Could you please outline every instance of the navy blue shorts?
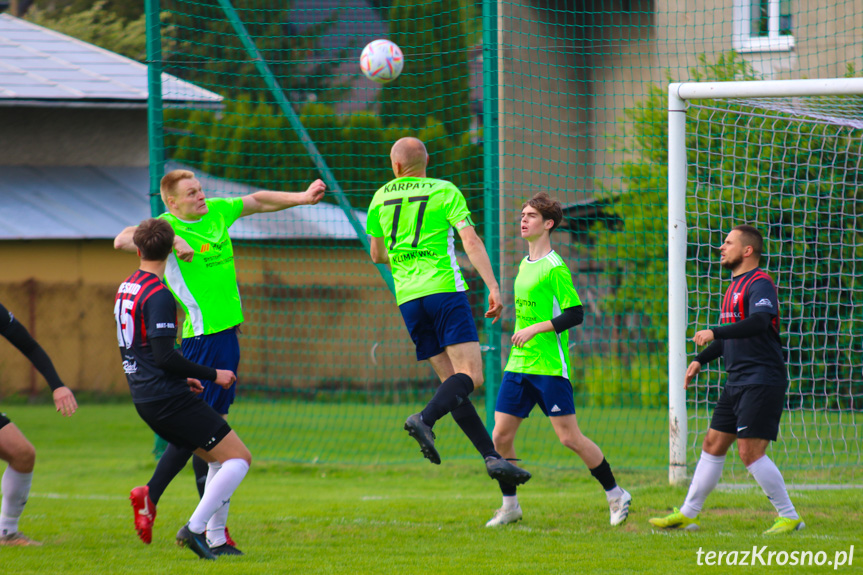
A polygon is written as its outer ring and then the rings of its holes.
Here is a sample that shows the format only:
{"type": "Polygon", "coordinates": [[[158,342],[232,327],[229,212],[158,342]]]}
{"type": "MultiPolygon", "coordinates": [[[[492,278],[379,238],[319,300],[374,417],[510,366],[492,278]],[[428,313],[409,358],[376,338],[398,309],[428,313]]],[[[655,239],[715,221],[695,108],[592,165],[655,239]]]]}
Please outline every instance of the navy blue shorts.
{"type": "Polygon", "coordinates": [[[5,413],[0,413],[0,429],[11,423],[11,420],[7,417],[5,413]]]}
{"type": "Polygon", "coordinates": [[[504,374],[498,394],[495,410],[500,412],[524,419],[528,417],[534,406],[538,405],[545,415],[551,417],[575,414],[572,385],[568,379],[561,376],[526,374],[506,371],[504,374]]]}
{"type": "MultiPolygon", "coordinates": [[[[217,369],[230,370],[237,374],[240,357],[240,349],[237,334],[237,328],[233,327],[213,334],[207,334],[182,340],[181,348],[183,356],[193,362],[217,369]]],[[[202,381],[205,390],[200,396],[206,403],[215,409],[218,414],[223,415],[228,414],[230,406],[235,400],[236,382],[229,389],[225,389],[211,381],[202,381]]]]}
{"type": "Polygon", "coordinates": [[[416,347],[416,357],[419,362],[443,353],[445,346],[468,342],[478,342],[478,336],[466,292],[449,292],[429,295],[403,303],[399,307],[410,335],[416,347]]]}

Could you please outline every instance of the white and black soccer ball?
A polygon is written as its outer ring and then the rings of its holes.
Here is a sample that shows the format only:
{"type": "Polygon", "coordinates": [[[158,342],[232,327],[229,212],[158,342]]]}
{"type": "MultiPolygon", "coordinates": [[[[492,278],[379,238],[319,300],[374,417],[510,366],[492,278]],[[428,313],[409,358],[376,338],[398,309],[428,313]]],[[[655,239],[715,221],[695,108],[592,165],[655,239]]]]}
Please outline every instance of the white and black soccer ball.
{"type": "Polygon", "coordinates": [[[385,84],[394,80],[401,74],[404,63],[404,57],[400,48],[390,40],[382,39],[377,39],[366,45],[361,54],[360,65],[361,70],[368,79],[381,84],[385,84]]]}

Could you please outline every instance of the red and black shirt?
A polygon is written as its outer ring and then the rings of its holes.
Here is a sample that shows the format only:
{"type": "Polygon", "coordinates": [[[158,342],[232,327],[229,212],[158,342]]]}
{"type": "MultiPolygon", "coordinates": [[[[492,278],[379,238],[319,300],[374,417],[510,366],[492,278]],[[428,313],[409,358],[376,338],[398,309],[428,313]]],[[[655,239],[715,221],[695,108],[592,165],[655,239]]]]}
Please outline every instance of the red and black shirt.
{"type": "Polygon", "coordinates": [[[723,298],[720,320],[721,324],[733,324],[744,320],[755,314],[770,314],[770,327],[754,336],[722,340],[725,367],[728,374],[727,385],[750,385],[757,384],[781,386],[787,386],[787,376],[782,341],[780,337],[779,307],[776,287],[771,277],[759,267],[733,278],[723,298]]]}
{"type": "Polygon", "coordinates": [[[188,385],[185,377],[167,372],[156,365],[149,339],[159,337],[177,338],[177,311],[174,296],[158,276],[152,273],[138,270],[126,279],[120,286],[115,297],[114,314],[117,327],[117,336],[124,369],[134,403],[149,402],[188,392],[188,385]]]}

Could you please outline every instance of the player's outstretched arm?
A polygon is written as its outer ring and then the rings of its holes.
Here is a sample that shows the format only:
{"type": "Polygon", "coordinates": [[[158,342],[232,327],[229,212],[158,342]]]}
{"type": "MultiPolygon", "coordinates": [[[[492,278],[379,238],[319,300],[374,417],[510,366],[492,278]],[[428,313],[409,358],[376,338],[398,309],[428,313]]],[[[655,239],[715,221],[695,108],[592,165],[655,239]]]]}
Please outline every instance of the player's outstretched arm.
{"type": "Polygon", "coordinates": [[[458,230],[466,253],[471,262],[480,275],[489,291],[489,307],[485,314],[485,318],[494,318],[493,323],[499,319],[503,308],[499,285],[494,275],[489,257],[482,241],[477,234],[473,226],[465,226],[458,230]]]}
{"type": "MultiPolygon", "coordinates": [[[[115,249],[132,253],[137,253],[137,247],[134,242],[134,235],[138,226],[129,226],[115,237],[114,244],[115,249]]],[[[186,241],[178,235],[175,234],[173,244],[177,257],[183,261],[191,262],[194,255],[194,251],[186,241]]]]}
{"type": "Polygon", "coordinates": [[[326,186],[322,180],[318,179],[313,182],[305,192],[258,191],[242,198],[243,208],[240,217],[255,214],[279,211],[301,205],[314,205],[321,201],[325,194],[326,186]]]}
{"type": "Polygon", "coordinates": [[[138,226],[129,226],[122,230],[114,239],[114,248],[118,250],[125,251],[131,253],[137,253],[137,247],[134,243],[133,238],[135,232],[138,226]]]}

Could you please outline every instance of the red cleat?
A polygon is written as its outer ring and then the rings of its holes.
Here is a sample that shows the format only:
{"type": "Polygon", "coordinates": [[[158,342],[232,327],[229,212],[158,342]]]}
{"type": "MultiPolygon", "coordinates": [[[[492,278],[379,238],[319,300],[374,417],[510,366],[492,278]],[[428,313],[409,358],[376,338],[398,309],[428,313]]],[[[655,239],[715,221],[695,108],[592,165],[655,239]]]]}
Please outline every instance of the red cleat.
{"type": "Polygon", "coordinates": [[[140,539],[146,544],[150,544],[152,539],[152,529],[156,516],[156,506],[149,497],[149,487],[145,485],[133,488],[130,494],[130,500],[133,508],[134,516],[135,528],[140,539]]]}
{"type": "Polygon", "coordinates": [[[231,537],[229,533],[227,525],[226,524],[225,531],[226,544],[232,547],[236,547],[236,543],[234,541],[231,537]]]}

